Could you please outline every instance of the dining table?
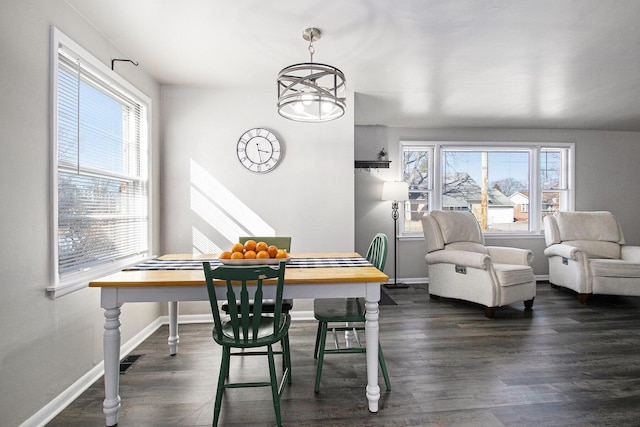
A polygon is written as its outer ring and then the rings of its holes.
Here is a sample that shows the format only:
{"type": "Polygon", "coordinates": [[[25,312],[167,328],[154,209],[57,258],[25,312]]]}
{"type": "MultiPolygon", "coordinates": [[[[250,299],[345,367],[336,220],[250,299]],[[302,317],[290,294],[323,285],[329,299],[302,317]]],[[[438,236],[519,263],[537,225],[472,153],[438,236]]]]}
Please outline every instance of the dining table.
{"type": "MultiPolygon", "coordinates": [[[[89,287],[101,289],[100,303],[105,317],[103,341],[104,361],[104,381],[105,395],[103,406],[107,426],[115,426],[118,422],[118,415],[122,402],[119,392],[119,372],[121,344],[120,320],[121,308],[124,303],[147,302],[168,302],[169,322],[169,353],[175,356],[178,352],[178,303],[184,301],[209,301],[202,265],[202,261],[210,261],[214,265],[221,262],[216,254],[167,254],[132,267],[91,281],[89,287]]],[[[305,253],[291,253],[287,260],[283,298],[295,299],[364,297],[366,310],[365,322],[367,383],[365,389],[369,412],[377,413],[381,390],[378,381],[378,344],[380,285],[388,281],[388,276],[376,268],[357,252],[309,252],[305,253]]],[[[223,282],[215,283],[217,298],[226,299],[226,291],[223,282]]],[[[264,298],[275,298],[275,286],[264,286],[264,298]]]]}

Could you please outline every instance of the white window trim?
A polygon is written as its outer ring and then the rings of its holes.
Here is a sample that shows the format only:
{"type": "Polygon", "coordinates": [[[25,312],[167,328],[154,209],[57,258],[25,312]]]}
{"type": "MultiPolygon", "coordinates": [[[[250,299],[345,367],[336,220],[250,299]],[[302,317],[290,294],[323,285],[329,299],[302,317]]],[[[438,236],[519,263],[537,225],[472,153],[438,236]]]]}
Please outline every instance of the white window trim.
{"type": "MultiPolygon", "coordinates": [[[[401,163],[403,159],[403,147],[426,147],[432,150],[432,157],[429,161],[430,169],[430,210],[438,210],[442,209],[441,157],[443,148],[450,147],[471,148],[475,150],[484,149],[508,148],[525,149],[530,151],[531,164],[529,172],[530,185],[529,204],[530,231],[524,232],[519,231],[513,232],[483,232],[484,236],[490,238],[540,238],[543,234],[539,208],[534,209],[536,214],[532,217],[532,206],[540,206],[542,191],[540,187],[539,166],[541,148],[559,148],[568,149],[567,168],[567,190],[560,190],[567,192],[567,210],[572,212],[575,208],[575,142],[510,142],[502,141],[498,142],[478,141],[408,141],[400,140],[398,146],[398,158],[401,163]]],[[[400,223],[399,238],[406,240],[419,240],[424,238],[423,234],[416,232],[404,232],[404,222],[400,223]]],[[[399,180],[402,180],[405,166],[401,164],[399,171],[399,180]]],[[[401,205],[401,217],[404,217],[406,203],[401,205]]]]}
{"type": "Polygon", "coordinates": [[[49,297],[54,299],[87,287],[90,281],[99,277],[110,274],[150,257],[153,246],[152,202],[153,186],[151,169],[152,159],[151,140],[152,142],[151,127],[152,107],[151,99],[138,89],[97,59],[97,58],[55,27],[51,25],[50,70],[50,105],[51,113],[50,132],[51,150],[50,154],[51,174],[50,200],[51,212],[51,283],[46,289],[49,297]],[[114,262],[110,264],[97,266],[86,270],[68,274],[61,278],[58,269],[58,158],[58,124],[57,109],[58,99],[57,95],[58,79],[58,50],[60,46],[64,46],[74,52],[98,72],[139,99],[146,104],[146,119],[143,124],[147,142],[146,162],[149,173],[148,180],[148,251],[137,256],[114,262]]]}

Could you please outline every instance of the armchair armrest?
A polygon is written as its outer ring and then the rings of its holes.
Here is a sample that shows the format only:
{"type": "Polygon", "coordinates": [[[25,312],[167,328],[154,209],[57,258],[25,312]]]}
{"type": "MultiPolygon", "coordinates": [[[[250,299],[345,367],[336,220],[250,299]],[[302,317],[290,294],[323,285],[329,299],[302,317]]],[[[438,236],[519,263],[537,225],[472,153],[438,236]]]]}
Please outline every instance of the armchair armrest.
{"type": "Polygon", "coordinates": [[[428,253],[425,257],[426,262],[428,265],[433,264],[446,263],[460,265],[472,268],[476,268],[486,270],[488,270],[491,264],[491,258],[485,254],[474,252],[455,250],[440,250],[434,252],[428,253]]]}
{"type": "Polygon", "coordinates": [[[623,245],[621,248],[621,258],[622,260],[636,263],[640,263],[640,246],[629,246],[623,245]]]}
{"type": "Polygon", "coordinates": [[[565,258],[571,259],[577,261],[579,257],[587,259],[587,255],[580,249],[576,247],[564,244],[553,244],[545,249],[544,252],[545,256],[549,257],[554,256],[559,256],[565,258]]]}
{"type": "Polygon", "coordinates": [[[510,247],[486,246],[492,259],[493,263],[523,265],[530,266],[533,261],[534,256],[532,250],[510,247]]]}

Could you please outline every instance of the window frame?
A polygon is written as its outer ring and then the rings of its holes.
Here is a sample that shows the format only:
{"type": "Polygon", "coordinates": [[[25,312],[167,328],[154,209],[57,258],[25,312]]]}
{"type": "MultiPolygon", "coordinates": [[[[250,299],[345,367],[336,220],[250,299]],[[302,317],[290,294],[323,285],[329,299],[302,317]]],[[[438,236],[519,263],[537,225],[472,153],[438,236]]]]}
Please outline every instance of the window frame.
{"type": "Polygon", "coordinates": [[[86,287],[91,280],[119,270],[151,256],[153,245],[152,203],[151,136],[152,103],[150,98],[101,62],[97,58],[55,27],[51,25],[50,68],[50,171],[51,183],[50,187],[51,269],[50,285],[45,289],[51,298],[56,298],[86,287]],[[104,261],[86,268],[79,268],[75,271],[60,273],[59,268],[59,211],[58,176],[60,169],[58,154],[59,147],[58,134],[58,93],[60,60],[59,53],[61,49],[71,52],[80,59],[92,76],[96,76],[117,91],[129,98],[133,99],[144,108],[140,116],[140,164],[144,171],[143,179],[146,184],[146,250],[118,259],[104,261]]]}
{"type": "MultiPolygon", "coordinates": [[[[431,188],[428,190],[430,195],[428,211],[442,209],[442,154],[445,149],[450,149],[464,151],[507,151],[511,149],[515,151],[529,151],[529,201],[528,205],[529,231],[504,231],[496,232],[486,231],[482,233],[486,237],[502,238],[507,237],[513,238],[540,237],[544,233],[542,221],[542,193],[547,192],[560,192],[566,194],[566,204],[563,210],[573,211],[575,207],[575,142],[554,142],[462,141],[431,141],[399,140],[398,156],[400,163],[400,180],[404,180],[405,167],[404,162],[404,152],[407,147],[424,150],[431,149],[431,157],[429,163],[432,168],[429,172],[431,188]],[[543,190],[540,181],[540,155],[542,150],[565,150],[561,160],[564,164],[565,178],[565,188],[549,190],[543,190]]],[[[399,221],[399,238],[423,238],[422,232],[406,231],[407,210],[409,201],[400,204],[400,216],[403,220],[399,221]]]]}

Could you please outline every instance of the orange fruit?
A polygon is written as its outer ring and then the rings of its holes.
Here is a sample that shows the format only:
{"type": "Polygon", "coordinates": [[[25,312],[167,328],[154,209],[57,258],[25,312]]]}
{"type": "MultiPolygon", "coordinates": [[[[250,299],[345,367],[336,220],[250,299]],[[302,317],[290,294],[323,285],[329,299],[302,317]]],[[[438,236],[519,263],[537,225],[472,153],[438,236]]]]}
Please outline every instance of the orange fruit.
{"type": "Polygon", "coordinates": [[[278,252],[278,248],[274,245],[270,245],[267,250],[268,254],[269,254],[270,258],[275,258],[278,252]]]}
{"type": "Polygon", "coordinates": [[[270,258],[268,252],[264,250],[260,251],[259,251],[256,256],[257,259],[266,259],[270,258]]]}
{"type": "Polygon", "coordinates": [[[282,259],[283,258],[287,258],[288,255],[286,250],[282,249],[279,249],[275,257],[276,258],[282,259]]]}
{"type": "Polygon", "coordinates": [[[256,249],[256,242],[253,240],[247,240],[244,245],[244,249],[247,251],[255,251],[256,249]]]}
{"type": "Polygon", "coordinates": [[[230,251],[224,251],[219,255],[219,259],[230,259],[232,254],[230,251]]]}
{"type": "Polygon", "coordinates": [[[242,252],[233,252],[231,255],[231,259],[243,259],[244,257],[242,252]]]}
{"type": "Polygon", "coordinates": [[[255,251],[251,250],[247,250],[244,254],[244,259],[255,259],[257,254],[256,253],[255,251]]]}
{"type": "Polygon", "coordinates": [[[256,252],[265,251],[267,251],[268,247],[268,246],[265,242],[261,241],[256,244],[256,252]]]}
{"type": "Polygon", "coordinates": [[[234,252],[238,252],[243,253],[244,249],[244,245],[240,244],[241,243],[238,243],[234,244],[231,251],[234,252]]]}

